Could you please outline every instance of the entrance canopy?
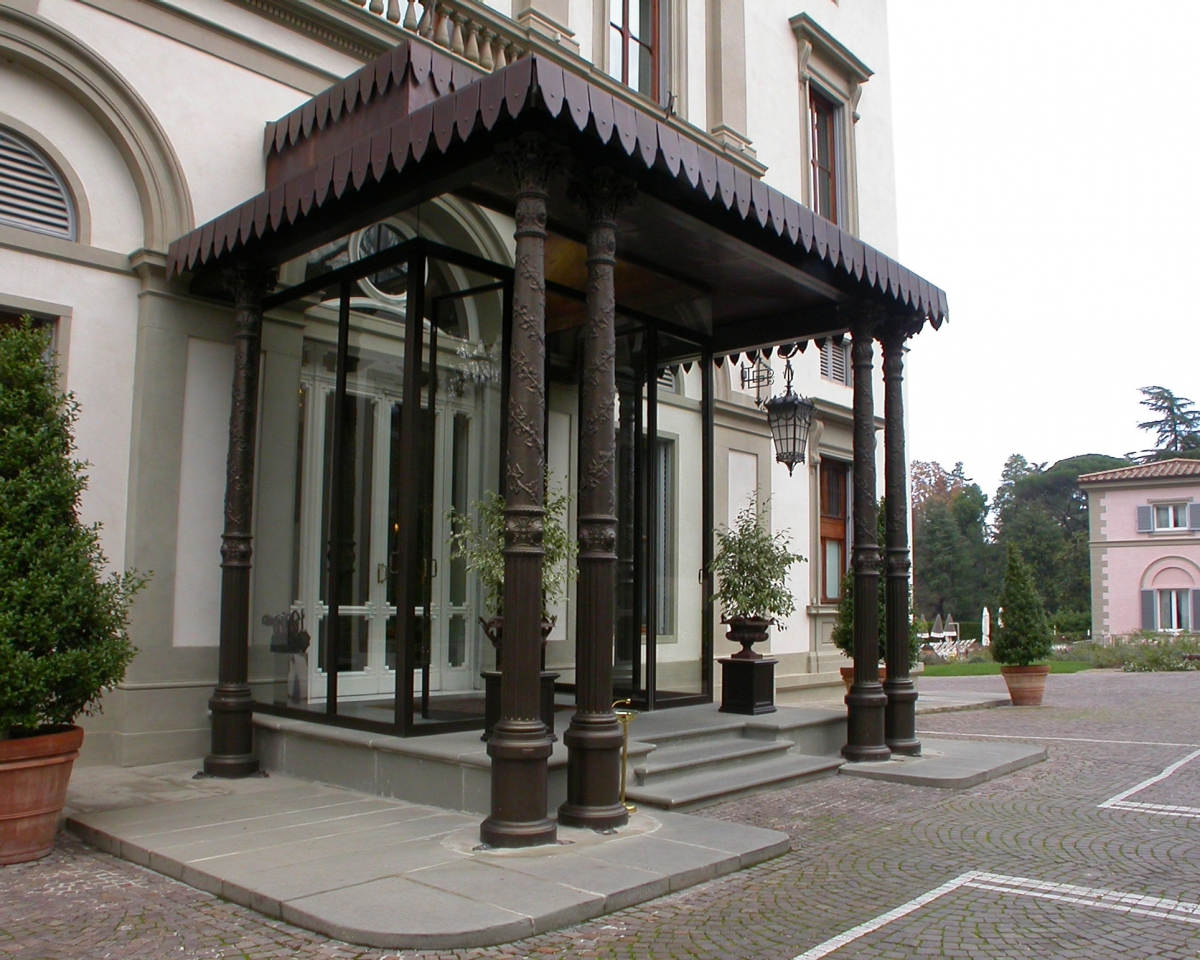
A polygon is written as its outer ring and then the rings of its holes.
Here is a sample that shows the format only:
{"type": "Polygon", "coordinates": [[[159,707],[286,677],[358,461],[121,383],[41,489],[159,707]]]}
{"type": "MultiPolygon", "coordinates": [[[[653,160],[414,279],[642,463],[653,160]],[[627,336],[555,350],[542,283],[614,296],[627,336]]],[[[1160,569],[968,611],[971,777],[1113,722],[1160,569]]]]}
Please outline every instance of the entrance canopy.
{"type": "MultiPolygon", "coordinates": [[[[425,45],[405,42],[270,126],[266,134],[267,189],[170,245],[168,275],[192,272],[197,291],[217,293],[211,279],[222,266],[244,262],[274,267],[335,238],[446,193],[510,215],[514,209],[512,185],[494,161],[497,148],[524,132],[541,132],[560,144],[580,170],[604,165],[637,182],[637,199],[619,212],[617,294],[621,310],[673,323],[703,340],[719,355],[843,333],[849,324],[839,305],[865,302],[880,308],[888,323],[940,325],[947,315],[946,294],[903,266],[742,170],[703,144],[553,62],[533,54],[487,76],[425,45]]],[[[568,197],[567,176],[551,182],[546,259],[548,285],[584,290],[586,217],[568,197]]]]}

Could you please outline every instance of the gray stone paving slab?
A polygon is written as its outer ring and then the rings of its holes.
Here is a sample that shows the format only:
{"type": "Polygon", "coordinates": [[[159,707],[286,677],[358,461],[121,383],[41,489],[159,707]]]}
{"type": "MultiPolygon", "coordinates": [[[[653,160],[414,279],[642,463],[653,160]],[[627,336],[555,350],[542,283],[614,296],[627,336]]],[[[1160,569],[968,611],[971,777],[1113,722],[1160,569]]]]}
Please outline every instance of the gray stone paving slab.
{"type": "Polygon", "coordinates": [[[477,822],[471,818],[452,812],[431,812],[429,808],[423,808],[425,816],[389,824],[377,830],[365,831],[355,835],[320,836],[268,849],[240,852],[221,858],[223,870],[253,872],[283,866],[294,867],[319,861],[326,863],[341,856],[385,851],[397,843],[409,843],[432,838],[439,838],[477,822]]]}
{"type": "Polygon", "coordinates": [[[401,877],[389,877],[367,883],[289,902],[282,906],[282,918],[292,923],[344,940],[379,947],[453,947],[480,946],[509,941],[534,933],[533,920],[529,916],[478,902],[401,877]]]}
{"type": "Polygon", "coordinates": [[[596,917],[778,855],[791,848],[787,834],[741,825],[704,821],[678,814],[638,814],[614,835],[562,828],[563,843],[515,851],[481,849],[478,841],[478,817],[326,787],[313,791],[279,776],[274,791],[247,796],[211,796],[144,807],[142,818],[133,810],[77,812],[68,820],[72,830],[95,846],[203,890],[320,933],[369,946],[394,948],[479,946],[498,943],[596,917]]]}
{"type": "MultiPolygon", "coordinates": [[[[693,844],[647,836],[616,841],[602,848],[588,851],[587,856],[668,875],[672,891],[699,883],[738,868],[742,859],[737,855],[693,844]]],[[[773,838],[772,847],[779,842],[779,838],[773,838]]]]}
{"type": "Polygon", "coordinates": [[[954,789],[965,789],[993,780],[1047,759],[1048,752],[1043,746],[997,742],[923,739],[921,757],[897,757],[885,762],[847,763],[840,768],[840,774],[918,786],[954,789]]]}
{"type": "MultiPolygon", "coordinates": [[[[639,899],[626,901],[625,905],[669,893],[669,878],[662,873],[580,855],[571,854],[552,858],[526,859],[511,858],[504,863],[509,871],[527,874],[542,879],[566,884],[610,898],[637,893],[639,899]]],[[[606,911],[617,908],[606,905],[606,911]]]]}
{"type": "Polygon", "coordinates": [[[413,871],[406,875],[411,880],[488,905],[531,916],[536,933],[588,919],[603,912],[605,897],[565,883],[544,880],[509,870],[502,863],[488,863],[475,860],[460,860],[413,871]],[[536,912],[530,910],[531,905],[536,905],[536,912]]]}

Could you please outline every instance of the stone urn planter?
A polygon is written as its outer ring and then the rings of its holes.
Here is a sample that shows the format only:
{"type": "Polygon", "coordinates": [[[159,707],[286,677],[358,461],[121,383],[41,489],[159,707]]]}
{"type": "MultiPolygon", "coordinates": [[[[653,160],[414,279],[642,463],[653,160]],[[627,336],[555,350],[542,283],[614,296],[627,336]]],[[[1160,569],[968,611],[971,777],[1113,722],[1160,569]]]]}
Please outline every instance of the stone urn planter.
{"type": "MultiPolygon", "coordinates": [[[[488,618],[479,618],[479,624],[494,648],[496,656],[496,669],[482,671],[481,675],[485,683],[485,727],[481,739],[486,742],[491,738],[494,728],[500,717],[504,619],[501,615],[488,618]]],[[[554,715],[555,711],[554,696],[554,684],[561,674],[545,670],[545,649],[547,640],[557,621],[557,617],[543,618],[541,625],[542,646],[541,651],[540,696],[540,716],[546,726],[549,737],[552,741],[556,740],[554,715]]]]}
{"type": "Polygon", "coordinates": [[[753,644],[765,642],[773,620],[767,618],[735,616],[722,619],[728,627],[727,639],[741,645],[741,650],[719,661],[722,668],[722,699],[721,712],[754,715],[775,712],[774,697],[774,668],[777,661],[753,650],[753,644]]]}
{"type": "Polygon", "coordinates": [[[732,655],[730,659],[743,660],[763,660],[763,655],[753,650],[753,644],[767,642],[769,629],[773,622],[771,619],[738,616],[721,620],[728,626],[727,639],[741,645],[742,649],[732,655]]]}
{"type": "Polygon", "coordinates": [[[1051,667],[1047,664],[1023,666],[1005,665],[1001,667],[1001,673],[1005,680],[1013,706],[1040,706],[1043,701],[1047,678],[1051,667]]]}
{"type": "Polygon", "coordinates": [[[83,730],[76,725],[32,736],[0,740],[0,864],[12,864],[41,858],[50,853],[58,827],[58,819],[65,802],[71,771],[83,739],[83,730]]]}

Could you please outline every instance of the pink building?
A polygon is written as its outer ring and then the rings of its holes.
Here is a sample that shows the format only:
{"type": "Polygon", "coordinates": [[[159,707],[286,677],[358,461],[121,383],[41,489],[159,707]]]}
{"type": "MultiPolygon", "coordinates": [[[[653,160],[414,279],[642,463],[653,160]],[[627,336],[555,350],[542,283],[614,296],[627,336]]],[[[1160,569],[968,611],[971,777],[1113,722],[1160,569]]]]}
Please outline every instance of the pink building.
{"type": "Polygon", "coordinates": [[[1079,481],[1089,500],[1093,638],[1123,635],[1140,631],[1200,631],[1200,460],[1173,459],[1134,467],[1121,468],[1080,476],[1079,481]]]}

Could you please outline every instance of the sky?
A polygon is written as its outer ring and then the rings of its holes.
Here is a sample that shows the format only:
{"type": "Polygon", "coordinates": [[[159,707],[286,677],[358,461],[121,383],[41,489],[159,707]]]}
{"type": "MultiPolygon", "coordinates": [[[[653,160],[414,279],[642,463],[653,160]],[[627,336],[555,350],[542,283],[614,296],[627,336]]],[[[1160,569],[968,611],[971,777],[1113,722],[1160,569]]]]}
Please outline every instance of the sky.
{"type": "Polygon", "coordinates": [[[1200,72],[1194,44],[1200,33],[1200,1],[1117,2],[1106,0],[888,0],[901,262],[947,291],[951,321],[936,332],[928,327],[912,341],[908,357],[909,457],[952,465],[957,462],[992,497],[1005,459],[1015,452],[1039,463],[1091,452],[1119,455],[1153,446],[1152,436],[1135,425],[1149,417],[1137,388],[1159,384],[1200,403],[1200,72]]]}

